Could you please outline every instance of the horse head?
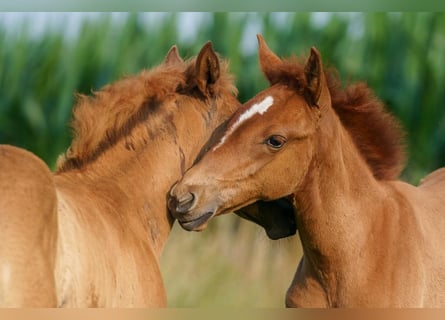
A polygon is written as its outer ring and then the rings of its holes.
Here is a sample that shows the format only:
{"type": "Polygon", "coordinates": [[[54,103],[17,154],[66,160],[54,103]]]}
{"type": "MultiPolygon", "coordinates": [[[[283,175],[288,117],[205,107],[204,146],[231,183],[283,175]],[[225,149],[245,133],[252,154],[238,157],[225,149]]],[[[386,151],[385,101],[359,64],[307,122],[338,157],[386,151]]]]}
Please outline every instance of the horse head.
{"type": "MultiPolygon", "coordinates": [[[[270,87],[261,92],[244,104],[231,118],[222,137],[183,177],[170,191],[169,207],[182,226],[188,230],[203,230],[211,217],[241,209],[257,201],[269,201],[287,197],[307,178],[306,174],[315,152],[315,134],[319,126],[321,110],[330,107],[331,100],[320,56],[316,49],[312,47],[309,57],[304,64],[291,60],[282,60],[269,49],[261,36],[258,36],[260,64],[263,72],[270,83],[270,87]]],[[[262,215],[244,211],[241,215],[255,221],[262,215]]]]}

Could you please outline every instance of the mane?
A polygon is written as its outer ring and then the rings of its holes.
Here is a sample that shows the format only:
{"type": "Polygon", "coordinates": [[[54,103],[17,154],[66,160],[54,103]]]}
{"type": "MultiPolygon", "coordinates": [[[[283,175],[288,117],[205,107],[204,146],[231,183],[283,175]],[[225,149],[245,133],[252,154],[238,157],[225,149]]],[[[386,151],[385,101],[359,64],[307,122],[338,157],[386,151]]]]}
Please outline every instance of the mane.
{"type": "MultiPolygon", "coordinates": [[[[200,99],[206,99],[197,91],[195,82],[187,78],[194,74],[195,58],[185,62],[173,64],[162,64],[149,70],[144,70],[137,75],[124,78],[104,87],[90,96],[78,94],[71,124],[74,136],[70,146],[64,154],[60,156],[57,162],[57,172],[61,172],[80,168],[90,161],[94,160],[107,149],[115,144],[122,138],[126,138],[126,148],[134,149],[131,133],[133,129],[143,122],[147,122],[147,137],[140,138],[147,144],[148,139],[162,131],[168,130],[168,126],[175,126],[172,122],[174,108],[168,108],[165,102],[172,101],[177,93],[185,93],[200,99]]],[[[236,93],[236,89],[233,84],[233,77],[228,71],[228,63],[221,59],[221,75],[212,89],[217,97],[230,93],[236,93]]]]}
{"type": "MultiPolygon", "coordinates": [[[[342,124],[350,134],[355,145],[372,171],[375,178],[381,180],[393,180],[399,176],[405,164],[405,156],[404,133],[398,120],[387,110],[382,102],[377,98],[369,87],[363,82],[347,85],[343,90],[337,72],[334,68],[324,69],[331,97],[332,105],[342,124]]],[[[269,80],[275,80],[295,87],[299,93],[304,96],[306,84],[303,64],[299,63],[297,58],[292,57],[287,59],[276,69],[275,73],[269,76],[269,80]]]]}

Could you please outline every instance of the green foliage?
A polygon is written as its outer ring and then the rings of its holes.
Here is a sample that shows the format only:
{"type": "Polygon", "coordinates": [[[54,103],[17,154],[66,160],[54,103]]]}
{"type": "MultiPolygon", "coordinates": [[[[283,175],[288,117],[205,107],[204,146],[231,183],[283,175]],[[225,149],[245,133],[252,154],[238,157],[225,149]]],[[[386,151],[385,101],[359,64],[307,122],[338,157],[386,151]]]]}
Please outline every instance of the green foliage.
{"type": "Polygon", "coordinates": [[[62,33],[56,30],[51,30],[43,37],[37,38],[30,36],[29,27],[25,25],[20,32],[12,36],[0,29],[0,55],[2,62],[0,73],[0,143],[7,143],[23,147],[32,151],[41,157],[52,166],[57,156],[67,148],[71,139],[69,124],[72,108],[75,103],[75,93],[87,94],[127,74],[132,74],[161,62],[171,45],[176,42],[176,29],[173,17],[166,19],[159,31],[154,28],[151,32],[143,28],[137,15],[130,15],[122,26],[113,24],[110,16],[104,14],[98,21],[85,21],[81,27],[80,33],[77,39],[66,39],[62,33]]]}
{"type": "Polygon", "coordinates": [[[31,150],[52,166],[58,154],[66,149],[71,138],[69,123],[72,108],[75,102],[74,94],[78,92],[87,94],[125,75],[132,74],[160,63],[171,45],[178,44],[181,54],[186,58],[196,54],[206,41],[211,40],[219,53],[230,60],[232,72],[236,75],[240,101],[245,101],[267,85],[259,71],[256,52],[243,51],[244,42],[254,40],[257,32],[262,32],[272,50],[282,56],[307,54],[310,46],[317,46],[326,64],[336,67],[345,82],[365,80],[402,122],[407,132],[409,162],[403,176],[414,183],[426,173],[445,164],[445,23],[445,13],[413,13],[327,14],[209,13],[191,41],[182,37],[178,24],[181,13],[167,14],[157,23],[147,23],[153,16],[130,14],[122,21],[117,22],[105,13],[99,19],[83,21],[78,37],[68,37],[59,30],[48,30],[43,37],[32,36],[29,23],[13,34],[0,28],[0,143],[9,143],[31,150]]]}

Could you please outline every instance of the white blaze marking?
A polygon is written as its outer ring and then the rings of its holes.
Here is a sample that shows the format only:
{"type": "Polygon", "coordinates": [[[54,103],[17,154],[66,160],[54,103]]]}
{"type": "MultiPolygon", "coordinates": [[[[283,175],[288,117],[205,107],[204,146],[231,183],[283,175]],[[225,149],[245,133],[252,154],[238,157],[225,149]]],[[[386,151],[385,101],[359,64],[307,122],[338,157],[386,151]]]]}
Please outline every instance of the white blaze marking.
{"type": "Polygon", "coordinates": [[[235,131],[242,123],[251,118],[255,115],[258,114],[262,115],[263,114],[273,105],[274,100],[272,96],[267,96],[264,100],[256,104],[254,104],[247,110],[243,113],[241,115],[235,123],[228,129],[226,133],[221,140],[221,141],[212,149],[215,150],[221,146],[225,141],[229,135],[235,131]]]}

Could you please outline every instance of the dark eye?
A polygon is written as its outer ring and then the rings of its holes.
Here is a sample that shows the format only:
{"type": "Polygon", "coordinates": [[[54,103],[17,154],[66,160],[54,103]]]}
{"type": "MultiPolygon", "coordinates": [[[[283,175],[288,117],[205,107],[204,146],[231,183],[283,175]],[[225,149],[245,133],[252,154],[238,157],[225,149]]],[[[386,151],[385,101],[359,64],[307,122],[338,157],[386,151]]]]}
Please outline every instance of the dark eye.
{"type": "Polygon", "coordinates": [[[277,135],[272,135],[265,140],[265,144],[270,147],[274,149],[279,149],[285,144],[286,140],[283,136],[277,135]]]}

